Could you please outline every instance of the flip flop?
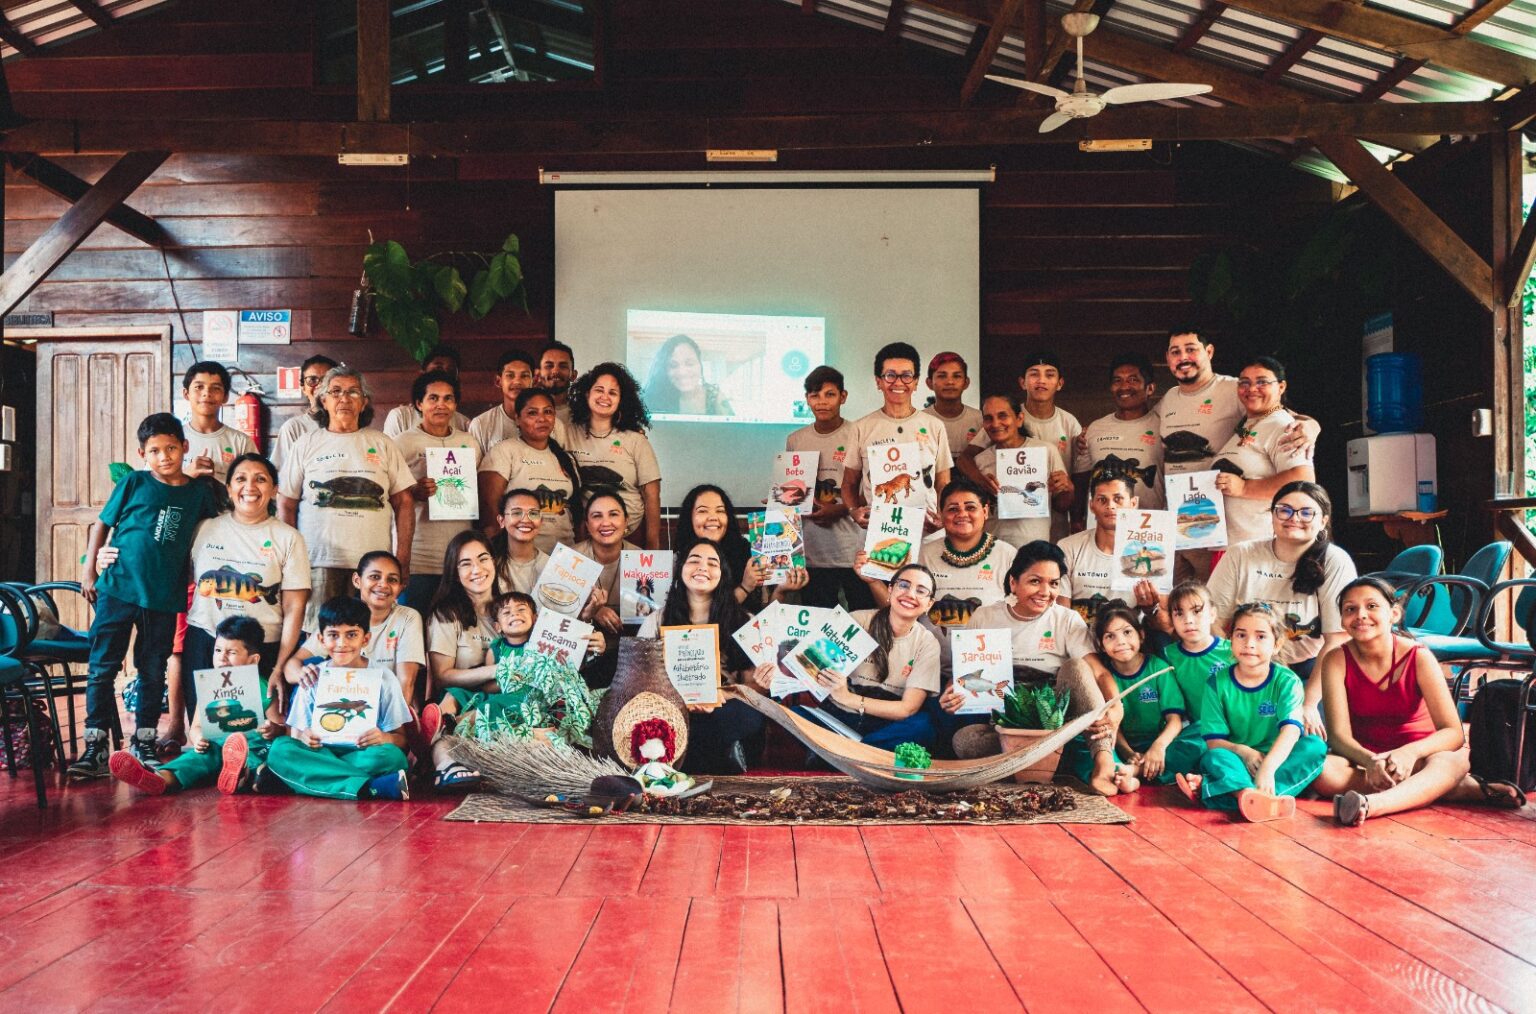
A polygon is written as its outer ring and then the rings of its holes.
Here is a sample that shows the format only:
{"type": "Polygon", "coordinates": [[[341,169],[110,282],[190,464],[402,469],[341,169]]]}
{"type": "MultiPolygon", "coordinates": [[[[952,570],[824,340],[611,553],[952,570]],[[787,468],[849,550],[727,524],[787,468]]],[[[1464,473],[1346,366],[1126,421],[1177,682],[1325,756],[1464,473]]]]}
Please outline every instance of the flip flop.
{"type": "Polygon", "coordinates": [[[479,787],[483,782],[483,775],[454,760],[434,773],[433,786],[437,792],[467,792],[479,787]]]}
{"type": "Polygon", "coordinates": [[[1333,816],[1338,825],[1348,827],[1357,827],[1362,825],[1369,815],[1369,798],[1358,791],[1350,790],[1335,796],[1333,800],[1333,816]]]}
{"type": "Polygon", "coordinates": [[[1200,791],[1203,780],[1203,775],[1181,773],[1176,773],[1175,780],[1180,791],[1192,802],[1200,802],[1200,791]]]}
{"type": "Polygon", "coordinates": [[[1488,779],[1473,773],[1473,778],[1481,790],[1486,801],[1499,808],[1508,809],[1519,809],[1527,805],[1527,797],[1517,784],[1501,779],[1488,779]],[[1502,787],[1512,790],[1512,794],[1508,792],[1496,791],[1494,787],[1502,787]]]}
{"type": "Polygon", "coordinates": [[[1244,818],[1251,822],[1264,822],[1291,817],[1295,811],[1295,798],[1287,795],[1271,795],[1252,788],[1240,790],[1237,799],[1239,811],[1244,818]]]}

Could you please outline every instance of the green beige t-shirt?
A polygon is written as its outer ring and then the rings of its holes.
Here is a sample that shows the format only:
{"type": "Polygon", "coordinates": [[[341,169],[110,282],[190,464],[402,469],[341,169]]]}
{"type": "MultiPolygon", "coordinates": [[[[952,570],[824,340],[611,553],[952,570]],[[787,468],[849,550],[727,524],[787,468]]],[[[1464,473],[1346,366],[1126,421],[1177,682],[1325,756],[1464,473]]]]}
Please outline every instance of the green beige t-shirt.
{"type": "Polygon", "coordinates": [[[565,445],[577,468],[584,486],[589,490],[599,487],[617,488],[624,503],[627,516],[625,536],[633,535],[644,520],[643,486],[662,478],[658,461],[652,446],[643,431],[616,430],[600,437],[572,425],[568,430],[569,443],[565,445]]]}
{"type": "Polygon", "coordinates": [[[187,607],[188,562],[199,523],[218,514],[212,481],[193,480],[176,486],[161,481],[148,471],[134,471],[118,482],[98,518],[110,529],[111,544],[120,551],[119,559],[99,576],[95,587],[100,592],[147,609],[172,613],[182,613],[187,607]]]}
{"type": "Polygon", "coordinates": [[[500,474],[506,481],[508,489],[526,488],[537,494],[543,521],[534,542],[542,552],[550,552],[557,543],[571,544],[574,536],[573,517],[575,506],[571,501],[574,487],[570,477],[561,469],[558,458],[551,448],[535,449],[516,437],[498,442],[480,463],[478,472],[500,474]]]}
{"type": "Polygon", "coordinates": [[[1187,707],[1190,722],[1197,722],[1201,719],[1206,688],[1210,682],[1235,662],[1228,639],[1216,637],[1200,652],[1190,653],[1177,643],[1164,647],[1162,655],[1174,669],[1173,675],[1181,690],[1187,707]]]}
{"type": "MultiPolygon", "coordinates": [[[[1183,693],[1172,672],[1166,672],[1153,678],[1121,699],[1124,715],[1119,729],[1127,741],[1134,744],[1150,741],[1160,734],[1167,714],[1185,715],[1187,710],[1183,693]]],[[[1119,691],[1123,691],[1151,672],[1164,668],[1166,663],[1156,656],[1147,656],[1136,673],[1128,677],[1110,669],[1119,691]]]]}
{"type": "Polygon", "coordinates": [[[297,526],[305,539],[313,567],[353,568],[364,553],[392,547],[393,510],[389,498],[414,486],[414,479],[397,444],[377,430],[366,428],[344,434],[320,428],[298,437],[288,452],[281,471],[279,491],[282,496],[300,501],[297,526]]]}
{"type": "Polygon", "coordinates": [[[1244,687],[1236,681],[1234,665],[1213,676],[1208,684],[1201,710],[1201,731],[1207,741],[1221,739],[1247,746],[1266,754],[1270,749],[1283,725],[1291,724],[1304,731],[1302,712],[1304,695],[1303,683],[1291,669],[1277,663],[1271,663],[1269,676],[1258,687],[1244,687]]]}

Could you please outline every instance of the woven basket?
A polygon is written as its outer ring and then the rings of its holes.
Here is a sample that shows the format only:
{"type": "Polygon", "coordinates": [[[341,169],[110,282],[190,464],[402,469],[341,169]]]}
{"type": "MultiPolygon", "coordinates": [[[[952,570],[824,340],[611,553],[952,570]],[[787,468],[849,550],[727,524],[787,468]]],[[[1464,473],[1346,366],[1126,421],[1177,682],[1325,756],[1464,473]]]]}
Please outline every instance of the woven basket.
{"type": "Polygon", "coordinates": [[[666,676],[662,643],[659,639],[625,638],[620,641],[617,669],[613,682],[600,703],[592,729],[593,748],[599,754],[613,757],[630,768],[638,767],[645,759],[634,754],[631,745],[631,731],[640,723],[649,719],[660,719],[668,724],[674,734],[675,754],[668,763],[679,764],[687,749],[689,728],[688,711],[681,697],[666,676]]]}

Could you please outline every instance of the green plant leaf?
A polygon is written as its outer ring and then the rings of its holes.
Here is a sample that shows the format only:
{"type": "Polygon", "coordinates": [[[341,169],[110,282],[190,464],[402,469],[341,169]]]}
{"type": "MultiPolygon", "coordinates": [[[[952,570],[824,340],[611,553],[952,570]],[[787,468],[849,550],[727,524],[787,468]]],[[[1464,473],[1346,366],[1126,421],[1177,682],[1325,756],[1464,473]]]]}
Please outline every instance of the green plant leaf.
{"type": "Polygon", "coordinates": [[[423,311],[418,303],[410,300],[394,300],[381,295],[376,298],[375,309],[387,333],[418,362],[423,362],[439,341],[440,329],[437,321],[431,313],[423,311]]]}
{"type": "Polygon", "coordinates": [[[510,234],[502,244],[501,250],[516,257],[520,255],[520,242],[519,237],[515,234],[510,234]]]}
{"type": "Polygon", "coordinates": [[[521,283],[522,275],[520,263],[515,256],[505,253],[499,253],[491,259],[489,267],[489,284],[499,299],[506,299],[513,295],[521,283]]]}
{"type": "Polygon", "coordinates": [[[468,293],[468,288],[456,267],[445,266],[436,273],[433,287],[438,297],[450,312],[459,312],[468,293]]]}
{"type": "Polygon", "coordinates": [[[489,269],[481,269],[473,276],[468,288],[468,309],[471,317],[477,320],[484,318],[495,304],[498,298],[491,285],[489,269]]]}
{"type": "Polygon", "coordinates": [[[364,273],[377,294],[396,300],[410,298],[414,290],[416,278],[415,271],[403,246],[396,241],[390,240],[371,244],[365,253],[363,267],[364,273]]]}

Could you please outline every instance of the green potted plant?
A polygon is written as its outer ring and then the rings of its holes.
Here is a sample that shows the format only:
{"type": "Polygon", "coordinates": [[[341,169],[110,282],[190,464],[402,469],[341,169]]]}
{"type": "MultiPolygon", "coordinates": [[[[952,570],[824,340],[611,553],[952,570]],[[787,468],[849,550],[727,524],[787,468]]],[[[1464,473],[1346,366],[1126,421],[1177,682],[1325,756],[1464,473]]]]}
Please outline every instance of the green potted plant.
{"type": "MultiPolygon", "coordinates": [[[[1030,749],[1040,740],[1063,726],[1070,701],[1070,690],[1057,691],[1053,686],[1018,683],[1003,696],[1003,708],[995,715],[994,722],[1003,752],[1010,753],[1030,749]]],[[[1060,746],[1055,751],[1014,775],[1017,782],[1050,782],[1055,776],[1063,750],[1060,746]]]]}

